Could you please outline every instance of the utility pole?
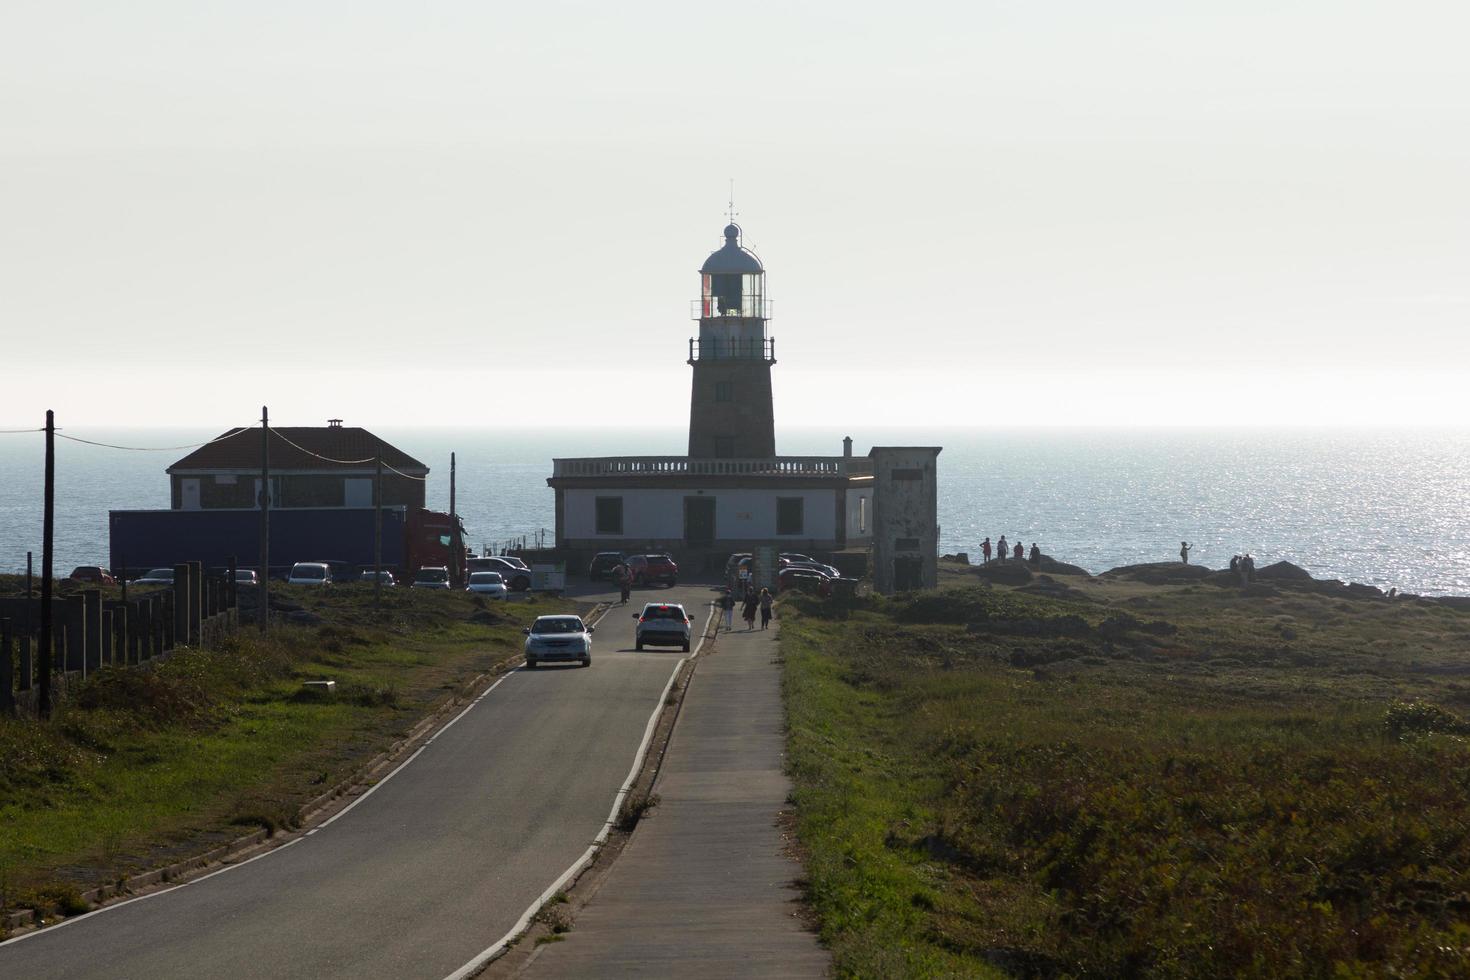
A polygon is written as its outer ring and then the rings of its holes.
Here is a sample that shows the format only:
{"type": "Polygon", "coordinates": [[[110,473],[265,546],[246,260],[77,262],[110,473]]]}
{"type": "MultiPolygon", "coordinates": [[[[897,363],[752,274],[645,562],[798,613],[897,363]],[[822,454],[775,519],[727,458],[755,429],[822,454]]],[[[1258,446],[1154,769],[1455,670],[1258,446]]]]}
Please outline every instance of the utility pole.
{"type": "Polygon", "coordinates": [[[382,489],[383,467],[381,447],[376,456],[376,470],[374,492],[374,609],[380,608],[382,588],[381,578],[382,570],[382,526],[381,522],[382,506],[382,489]]]}
{"type": "Polygon", "coordinates": [[[262,428],[261,447],[261,483],[259,496],[260,518],[260,534],[259,549],[260,571],[258,590],[258,620],[260,633],[266,633],[268,628],[269,580],[269,519],[270,497],[268,409],[263,405],[261,424],[262,428]]]}
{"type": "Polygon", "coordinates": [[[54,527],[54,411],[46,410],[45,439],[41,604],[41,629],[39,659],[39,716],[49,720],[51,709],[52,655],[53,651],[52,632],[53,547],[54,527]]]}
{"type": "Polygon", "coordinates": [[[451,586],[456,590],[462,588],[463,584],[460,580],[460,571],[462,548],[460,543],[459,524],[456,508],[456,454],[452,452],[451,457],[450,482],[450,504],[449,508],[451,521],[450,536],[450,550],[451,554],[450,575],[451,586]]]}

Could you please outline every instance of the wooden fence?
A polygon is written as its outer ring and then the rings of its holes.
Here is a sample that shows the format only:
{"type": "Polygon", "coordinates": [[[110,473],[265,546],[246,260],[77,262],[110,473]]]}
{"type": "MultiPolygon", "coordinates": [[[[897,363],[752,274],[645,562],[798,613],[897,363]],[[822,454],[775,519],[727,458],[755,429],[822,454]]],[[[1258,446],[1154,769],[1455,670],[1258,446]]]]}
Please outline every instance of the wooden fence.
{"type": "MultiPolygon", "coordinates": [[[[183,646],[208,646],[238,624],[239,614],[234,576],[206,574],[198,561],[175,565],[173,586],[128,587],[125,598],[108,598],[101,589],[90,589],[52,599],[52,698],[59,702],[69,686],[106,667],[136,667],[183,646]]],[[[0,597],[0,712],[36,714],[39,700],[38,686],[41,598],[35,595],[0,597]]]]}

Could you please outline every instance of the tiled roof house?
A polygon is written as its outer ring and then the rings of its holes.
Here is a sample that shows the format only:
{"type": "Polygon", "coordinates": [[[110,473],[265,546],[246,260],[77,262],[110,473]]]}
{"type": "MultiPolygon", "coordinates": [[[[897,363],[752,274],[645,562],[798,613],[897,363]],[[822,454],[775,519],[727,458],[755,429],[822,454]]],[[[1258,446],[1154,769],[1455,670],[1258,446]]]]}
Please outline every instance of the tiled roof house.
{"type": "MultiPolygon", "coordinates": [[[[372,507],[377,455],[381,453],[384,465],[382,505],[424,508],[427,466],[363,428],[342,426],[339,419],[324,427],[282,427],[269,429],[269,464],[272,486],[272,506],[283,508],[326,507],[372,507]]],[[[254,509],[258,504],[261,464],[261,437],[259,428],[232,429],[167,467],[171,485],[171,508],[178,510],[238,508],[254,509]]]]}

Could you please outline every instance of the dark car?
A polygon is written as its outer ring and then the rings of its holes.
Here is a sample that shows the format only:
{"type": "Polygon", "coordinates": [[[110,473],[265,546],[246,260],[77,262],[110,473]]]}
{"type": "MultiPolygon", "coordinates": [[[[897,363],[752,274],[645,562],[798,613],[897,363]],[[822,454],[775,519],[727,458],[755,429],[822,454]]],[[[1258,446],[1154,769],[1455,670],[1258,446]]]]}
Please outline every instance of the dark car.
{"type": "Polygon", "coordinates": [[[612,577],[613,570],[626,559],[622,551],[606,551],[595,554],[589,565],[587,575],[589,580],[594,581],[612,577]]]}
{"type": "Polygon", "coordinates": [[[85,582],[102,585],[115,585],[116,581],[113,575],[106,569],[99,566],[77,566],[68,577],[71,581],[85,582]]]}
{"type": "Polygon", "coordinates": [[[671,587],[677,584],[678,568],[670,556],[659,554],[630,556],[626,561],[633,578],[633,584],[640,585],[664,584],[671,587]]]}
{"type": "Polygon", "coordinates": [[[829,597],[833,590],[833,578],[816,571],[799,567],[787,567],[778,574],[778,588],[779,592],[794,591],[808,592],[823,597],[829,597]]]}
{"type": "Polygon", "coordinates": [[[522,592],[529,590],[531,586],[531,570],[519,559],[506,556],[484,556],[467,559],[467,568],[470,572],[483,571],[497,572],[501,574],[503,582],[513,591],[522,592]]]}

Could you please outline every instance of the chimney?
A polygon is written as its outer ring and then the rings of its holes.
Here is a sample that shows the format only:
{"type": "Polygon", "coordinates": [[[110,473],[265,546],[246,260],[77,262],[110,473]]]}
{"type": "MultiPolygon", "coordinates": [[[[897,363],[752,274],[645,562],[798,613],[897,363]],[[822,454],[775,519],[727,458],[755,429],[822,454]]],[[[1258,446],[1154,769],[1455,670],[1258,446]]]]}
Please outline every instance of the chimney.
{"type": "Polygon", "coordinates": [[[343,420],[341,419],[328,419],[328,428],[341,428],[343,420]]]}
{"type": "Polygon", "coordinates": [[[851,458],[853,454],[852,450],[853,444],[852,438],[850,436],[843,439],[843,456],[846,458],[851,458]]]}

